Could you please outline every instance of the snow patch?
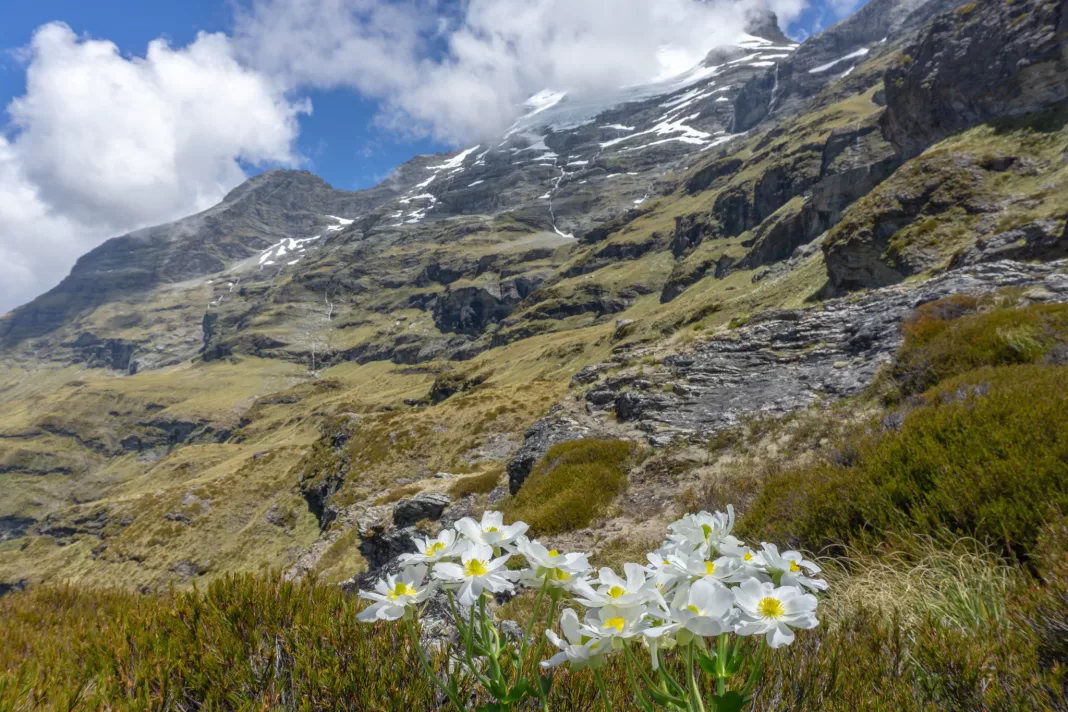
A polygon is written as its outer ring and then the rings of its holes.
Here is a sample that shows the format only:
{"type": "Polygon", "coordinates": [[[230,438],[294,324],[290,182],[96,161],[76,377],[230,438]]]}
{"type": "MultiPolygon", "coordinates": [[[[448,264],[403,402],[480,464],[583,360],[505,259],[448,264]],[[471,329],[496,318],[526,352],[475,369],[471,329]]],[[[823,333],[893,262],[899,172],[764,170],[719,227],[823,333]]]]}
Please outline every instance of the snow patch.
{"type": "Polygon", "coordinates": [[[809,70],[809,74],[816,74],[824,72],[832,68],[842,62],[852,59],[865,56],[871,51],[867,48],[862,48],[826,64],[809,70]]]}
{"type": "Polygon", "coordinates": [[[536,115],[556,105],[565,98],[568,92],[560,92],[547,89],[532,96],[525,101],[522,106],[526,108],[532,109],[529,113],[525,114],[523,118],[528,118],[536,115]]]}

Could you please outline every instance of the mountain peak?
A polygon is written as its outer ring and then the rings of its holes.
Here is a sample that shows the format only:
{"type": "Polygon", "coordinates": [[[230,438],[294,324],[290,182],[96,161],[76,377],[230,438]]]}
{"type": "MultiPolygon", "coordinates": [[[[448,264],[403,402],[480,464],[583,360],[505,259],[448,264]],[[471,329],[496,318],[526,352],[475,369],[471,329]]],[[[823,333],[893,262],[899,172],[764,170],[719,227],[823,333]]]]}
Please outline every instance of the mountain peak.
{"type": "Polygon", "coordinates": [[[784,35],[779,26],[777,16],[773,11],[764,7],[752,7],[746,13],[746,31],[750,34],[770,40],[777,43],[792,44],[790,40],[784,35]]]}

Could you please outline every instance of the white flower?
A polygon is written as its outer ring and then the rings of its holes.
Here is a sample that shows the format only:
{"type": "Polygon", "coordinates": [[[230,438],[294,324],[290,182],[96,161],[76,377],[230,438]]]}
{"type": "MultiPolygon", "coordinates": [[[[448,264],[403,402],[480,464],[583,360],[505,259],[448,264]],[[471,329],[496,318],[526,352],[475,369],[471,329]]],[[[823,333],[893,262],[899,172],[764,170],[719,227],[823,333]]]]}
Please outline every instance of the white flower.
{"type": "Polygon", "coordinates": [[[605,567],[600,569],[598,579],[599,586],[595,589],[588,582],[582,581],[575,584],[573,588],[577,595],[576,600],[581,604],[590,608],[596,608],[608,605],[619,607],[632,607],[641,606],[652,601],[662,602],[662,597],[656,588],[653,580],[648,578],[648,573],[645,568],[633,563],[627,563],[624,568],[626,576],[626,580],[619,577],[611,568],[605,567]]]}
{"type": "Polygon", "coordinates": [[[707,559],[704,554],[698,551],[685,558],[678,555],[669,555],[666,560],[679,576],[693,580],[707,578],[723,582],[729,582],[736,581],[736,573],[739,568],[738,560],[728,557],[720,557],[714,560],[707,559]]]}
{"type": "Polygon", "coordinates": [[[713,514],[703,511],[697,514],[689,514],[669,525],[670,540],[688,548],[688,553],[700,549],[706,553],[717,552],[721,544],[735,545],[741,542],[729,534],[734,527],[735,518],[733,506],[728,504],[726,513],[717,512],[713,514]]]}
{"type": "Polygon", "coordinates": [[[603,665],[605,656],[611,649],[610,641],[591,635],[581,626],[574,610],[566,608],[561,619],[561,628],[567,640],[559,638],[552,630],[546,630],[546,636],[561,652],[539,664],[544,668],[552,668],[569,661],[572,670],[578,671],[586,668],[597,669],[603,665]]]}
{"type": "Polygon", "coordinates": [[[425,538],[415,540],[417,553],[402,554],[399,558],[400,563],[404,566],[423,563],[432,564],[450,558],[457,552],[456,533],[452,530],[443,530],[435,539],[425,538]]]}
{"type": "Polygon", "coordinates": [[[733,630],[733,621],[737,613],[734,607],[735,599],[730,590],[718,582],[708,579],[700,579],[687,588],[680,588],[673,602],[671,612],[675,621],[695,636],[706,637],[713,637],[733,630]]]}
{"type": "Polygon", "coordinates": [[[469,546],[461,552],[461,563],[442,562],[435,565],[433,572],[435,578],[452,585],[460,584],[458,599],[461,605],[468,607],[475,605],[484,591],[488,590],[493,593],[512,591],[513,587],[507,572],[503,567],[511,555],[493,558],[493,550],[488,546],[469,546]]]}
{"type": "Polygon", "coordinates": [[[469,517],[466,517],[456,522],[455,529],[470,541],[476,544],[489,546],[498,549],[513,542],[526,532],[528,525],[520,521],[508,526],[503,525],[503,514],[496,511],[485,511],[480,523],[469,517]]]}
{"type": "Polygon", "coordinates": [[[768,574],[780,585],[804,588],[815,591],[823,591],[829,587],[825,580],[812,578],[808,574],[816,574],[822,570],[813,562],[804,560],[800,552],[794,551],[779,552],[777,546],[767,543],[762,543],[762,551],[757,555],[761,560],[768,574]]]}
{"type": "Polygon", "coordinates": [[[814,612],[818,603],[814,595],[802,593],[800,589],[788,586],[777,587],[772,583],[752,579],[743,583],[733,591],[736,602],[741,612],[741,619],[735,630],[741,635],[752,635],[765,634],[768,645],[774,649],[790,644],[795,638],[792,628],[812,629],[819,624],[814,612]]]}
{"type": "Polygon", "coordinates": [[[521,536],[516,542],[517,551],[524,556],[530,566],[529,575],[535,584],[546,580],[552,585],[558,587],[568,586],[576,582],[576,576],[588,571],[590,567],[587,554],[577,553],[561,554],[556,550],[550,550],[538,542],[521,536]]]}
{"type": "Polygon", "coordinates": [[[645,612],[643,608],[608,605],[588,612],[585,619],[583,629],[593,637],[619,639],[631,639],[641,634],[648,626],[644,619],[645,612]]]}
{"type": "Polygon", "coordinates": [[[409,618],[415,605],[424,601],[428,598],[433,589],[431,585],[423,586],[427,570],[426,565],[414,565],[402,571],[399,580],[391,575],[379,580],[375,586],[375,592],[360,592],[359,597],[376,602],[359,614],[358,618],[361,622],[392,621],[404,618],[409,618]]]}

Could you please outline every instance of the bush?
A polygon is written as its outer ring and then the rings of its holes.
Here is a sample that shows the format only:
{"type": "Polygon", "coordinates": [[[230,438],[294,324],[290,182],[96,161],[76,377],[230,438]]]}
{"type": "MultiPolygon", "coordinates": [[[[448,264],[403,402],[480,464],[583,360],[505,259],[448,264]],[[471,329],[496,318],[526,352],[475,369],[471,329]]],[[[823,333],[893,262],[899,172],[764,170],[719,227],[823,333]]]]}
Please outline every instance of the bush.
{"type": "Polygon", "coordinates": [[[627,472],[638,456],[639,450],[636,445],[628,441],[604,439],[583,439],[560,444],[550,449],[535,466],[517,495],[505,504],[504,511],[511,519],[520,519],[528,523],[535,534],[544,535],[574,530],[588,526],[595,518],[604,514],[609,504],[626,489],[627,472]]]}
{"type": "Polygon", "coordinates": [[[496,488],[501,478],[502,468],[495,468],[483,473],[458,479],[449,488],[449,494],[456,500],[472,494],[487,494],[496,488]]]}
{"type": "Polygon", "coordinates": [[[948,379],[979,367],[1037,363],[1049,360],[1058,361],[1068,354],[1068,304],[1034,305],[1022,308],[996,308],[990,311],[979,311],[982,306],[975,297],[955,296],[921,306],[903,326],[904,344],[889,372],[901,396],[920,393],[948,379]]]}
{"type": "Polygon", "coordinates": [[[885,541],[888,535],[940,535],[946,532],[977,538],[1007,557],[1028,560],[1043,524],[1052,514],[1068,513],[1068,368],[1033,365],[982,369],[949,381],[925,395],[924,404],[908,413],[898,432],[872,428],[848,443],[841,463],[826,462],[774,476],[739,525],[744,537],[789,540],[808,549],[862,547],[885,541]]]}

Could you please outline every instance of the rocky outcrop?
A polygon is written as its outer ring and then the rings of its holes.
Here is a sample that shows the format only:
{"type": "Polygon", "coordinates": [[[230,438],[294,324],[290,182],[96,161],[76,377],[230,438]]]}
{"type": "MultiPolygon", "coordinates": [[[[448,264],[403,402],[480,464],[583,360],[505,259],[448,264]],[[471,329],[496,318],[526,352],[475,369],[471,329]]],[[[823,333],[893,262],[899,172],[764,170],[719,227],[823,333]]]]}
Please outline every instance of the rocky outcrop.
{"type": "Polygon", "coordinates": [[[25,591],[28,587],[30,582],[26,579],[22,579],[11,583],[0,582],[0,598],[6,595],[25,591]]]}
{"type": "Polygon", "coordinates": [[[1047,0],[1039,2],[969,2],[938,16],[885,75],[887,110],[882,121],[886,136],[911,156],[918,154],[928,146],[967,127],[999,117],[1026,115],[1068,98],[1068,1],[1047,0]]]}
{"type": "Polygon", "coordinates": [[[393,510],[393,521],[395,526],[402,528],[414,525],[423,520],[438,521],[451,501],[448,495],[440,493],[423,493],[397,503],[393,510]]]}
{"type": "Polygon", "coordinates": [[[589,433],[589,429],[558,411],[551,411],[547,417],[537,422],[526,431],[523,443],[507,465],[509,480],[509,490],[512,495],[517,493],[538,460],[554,446],[562,443],[585,438],[589,433]]]}
{"type": "Polygon", "coordinates": [[[72,351],[72,361],[76,363],[83,363],[90,368],[104,368],[127,373],[132,375],[137,373],[137,363],[132,359],[137,349],[136,344],[118,339],[101,339],[88,332],[84,332],[73,342],[66,344],[72,351]]]}
{"type": "Polygon", "coordinates": [[[1068,257],[1068,220],[1041,219],[1020,226],[979,240],[973,247],[955,256],[952,267],[957,268],[992,261],[1008,259],[1020,261],[1051,261],[1068,257]]]}
{"type": "Polygon", "coordinates": [[[36,520],[26,517],[12,516],[0,516],[0,542],[20,538],[26,534],[36,523],[36,520]]]}
{"type": "MultiPolygon", "coordinates": [[[[941,223],[961,226],[957,230],[967,230],[972,240],[984,243],[990,240],[999,223],[998,214],[1018,201],[1011,195],[1001,200],[993,190],[996,174],[1008,171],[1034,173],[1034,167],[1012,160],[990,160],[984,155],[958,149],[928,152],[908,162],[857,204],[829,234],[823,245],[829,279],[836,290],[846,290],[884,286],[939,265],[951,256],[937,238],[941,223]]],[[[1040,250],[1036,244],[1035,253],[1056,254],[1054,245],[1040,250]]],[[[982,248],[964,261],[978,262],[982,248]]],[[[1038,243],[1050,240],[1048,235],[1038,243]]]]}
{"type": "Polygon", "coordinates": [[[308,506],[309,511],[317,517],[321,530],[326,531],[337,517],[339,512],[332,502],[334,496],[340,489],[349,473],[349,457],[347,445],[353,434],[352,430],[347,424],[340,422],[327,423],[323,428],[321,436],[305,459],[297,468],[300,479],[299,489],[308,506]]]}
{"type": "Polygon", "coordinates": [[[501,321],[508,317],[522,301],[544,281],[545,275],[535,273],[497,282],[493,282],[478,286],[471,286],[452,289],[439,296],[434,305],[434,321],[440,331],[473,335],[479,335],[490,325],[501,321]]]}
{"type": "MultiPolygon", "coordinates": [[[[592,385],[586,397],[588,411],[596,413],[615,408],[618,418],[634,423],[655,444],[664,444],[680,436],[702,435],[733,427],[745,418],[783,414],[858,394],[868,386],[901,344],[900,324],[919,305],[954,294],[983,294],[1010,286],[1028,289],[1036,301],[1068,302],[1068,260],[1040,265],[1004,261],[968,267],[918,284],[906,284],[874,290],[859,297],[828,300],[817,308],[759,313],[745,325],[664,360],[659,368],[646,366],[642,375],[612,375],[592,385]]],[[[553,433],[558,427],[551,418],[532,426],[530,433],[553,433]]],[[[524,464],[549,447],[532,449],[524,464]]],[[[574,434],[563,427],[561,439],[570,439],[574,434]]]]}

